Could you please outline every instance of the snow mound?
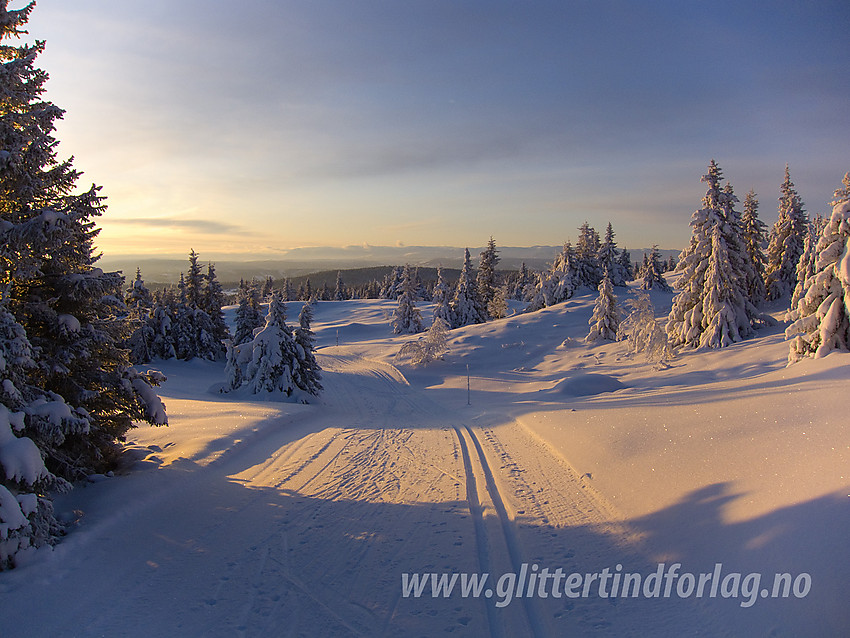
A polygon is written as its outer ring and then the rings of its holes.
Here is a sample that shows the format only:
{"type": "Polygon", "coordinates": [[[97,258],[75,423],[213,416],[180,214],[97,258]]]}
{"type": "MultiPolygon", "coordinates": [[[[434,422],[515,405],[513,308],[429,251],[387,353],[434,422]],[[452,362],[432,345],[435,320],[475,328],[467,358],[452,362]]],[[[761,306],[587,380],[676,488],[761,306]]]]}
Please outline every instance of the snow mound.
{"type": "Polygon", "coordinates": [[[595,373],[585,373],[562,379],[552,388],[552,392],[555,393],[573,397],[590,396],[608,392],[613,392],[622,389],[626,387],[623,383],[613,376],[595,373]]]}

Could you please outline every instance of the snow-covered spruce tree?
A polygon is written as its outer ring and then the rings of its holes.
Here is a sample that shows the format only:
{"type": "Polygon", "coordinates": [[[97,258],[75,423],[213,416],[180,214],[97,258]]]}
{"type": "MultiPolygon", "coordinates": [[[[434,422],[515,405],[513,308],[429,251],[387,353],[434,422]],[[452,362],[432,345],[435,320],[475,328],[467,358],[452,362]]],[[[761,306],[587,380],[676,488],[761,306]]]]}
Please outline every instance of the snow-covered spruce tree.
{"type": "Polygon", "coordinates": [[[333,299],[337,301],[343,301],[348,298],[345,286],[342,279],[341,271],[338,271],[337,274],[333,296],[333,299]]]}
{"type": "Polygon", "coordinates": [[[493,317],[489,312],[489,307],[495,296],[497,287],[495,269],[500,260],[494,239],[491,235],[486,249],[480,253],[479,267],[477,273],[476,282],[479,298],[483,307],[488,312],[488,317],[493,317]]]}
{"type": "Polygon", "coordinates": [[[298,364],[295,369],[294,379],[297,386],[303,391],[315,396],[319,395],[323,389],[321,382],[321,369],[315,357],[315,336],[311,328],[313,317],[312,304],[306,303],[302,306],[299,316],[299,326],[295,329],[294,334],[298,359],[298,364]]]}
{"type": "Polygon", "coordinates": [[[574,252],[569,242],[565,242],[562,251],[558,254],[549,270],[539,273],[536,285],[531,296],[529,305],[524,312],[532,312],[564,301],[572,297],[576,286],[577,276],[574,252]]]}
{"type": "Polygon", "coordinates": [[[528,302],[534,294],[535,278],[530,272],[525,262],[522,262],[518,272],[515,284],[508,297],[518,301],[528,302]]]}
{"type": "Polygon", "coordinates": [[[690,224],[693,232],[689,245],[680,255],[677,270],[681,275],[676,287],[681,291],[674,299],[666,327],[672,346],[705,347],[718,348],[751,335],[754,324],[762,318],[745,293],[746,279],[739,230],[733,211],[734,201],[730,201],[730,193],[719,188],[723,173],[712,159],[708,173],[701,179],[709,185],[703,200],[703,207],[694,213],[690,224]],[[728,249],[730,245],[735,247],[735,252],[728,249]]]}
{"type": "Polygon", "coordinates": [[[436,316],[430,328],[424,337],[420,337],[418,340],[405,343],[398,352],[397,357],[411,356],[411,365],[417,366],[425,365],[434,361],[443,359],[443,355],[447,352],[448,330],[448,323],[436,316]]]}
{"type": "Polygon", "coordinates": [[[413,334],[423,331],[423,326],[420,311],[416,307],[415,302],[416,296],[415,287],[411,277],[410,268],[408,263],[403,270],[401,284],[399,288],[400,292],[398,296],[398,304],[393,314],[393,318],[391,324],[394,334],[413,334]]]}
{"type": "Polygon", "coordinates": [[[497,319],[504,318],[507,314],[508,309],[507,300],[508,293],[507,284],[496,287],[493,298],[488,305],[488,313],[490,318],[497,319]]]}
{"type": "Polygon", "coordinates": [[[583,286],[597,290],[602,276],[602,272],[598,257],[601,245],[598,233],[586,221],[579,229],[579,234],[575,249],[575,258],[574,262],[575,272],[572,276],[572,286],[577,287],[583,286]]]}
{"type": "Polygon", "coordinates": [[[455,328],[473,324],[485,323],[487,319],[486,312],[481,303],[474,277],[469,249],[466,247],[463,265],[455,292],[451,302],[452,321],[451,326],[455,328]]]}
{"type": "Polygon", "coordinates": [[[663,267],[657,245],[653,245],[651,252],[648,256],[644,254],[644,264],[641,274],[641,289],[646,290],[659,290],[669,292],[671,289],[662,273],[663,267]]]}
{"type": "Polygon", "coordinates": [[[294,371],[298,364],[297,346],[291,329],[286,323],[286,308],[276,290],[270,300],[265,325],[249,342],[237,345],[231,345],[228,353],[226,368],[227,383],[230,389],[248,388],[252,394],[270,393],[281,394],[287,397],[291,397],[300,395],[293,377],[294,371]]]}
{"type": "Polygon", "coordinates": [[[765,273],[765,260],[764,249],[767,244],[767,226],[758,218],[758,209],[759,203],[754,191],[750,190],[745,197],[741,219],[741,237],[753,271],[747,282],[747,293],[750,300],[754,305],[760,305],[766,298],[766,290],[764,281],[765,273]]]}
{"type": "Polygon", "coordinates": [[[433,311],[433,317],[442,319],[449,326],[451,322],[450,295],[450,290],[443,273],[442,267],[438,265],[437,272],[437,280],[432,293],[433,311]]]}
{"type": "Polygon", "coordinates": [[[816,248],[815,273],[807,279],[805,293],[794,310],[796,321],[786,329],[786,337],[793,338],[790,345],[788,363],[793,363],[805,357],[820,358],[834,351],[850,352],[850,194],[846,188],[850,183],[850,172],[845,177],[845,188],[836,191],[833,212],[821,233],[816,248]]]}
{"type": "Polygon", "coordinates": [[[615,234],[611,223],[609,222],[606,229],[605,237],[600,247],[598,255],[599,264],[603,272],[607,271],[611,280],[612,285],[619,287],[626,287],[627,273],[620,262],[620,253],[614,240],[615,234]]]}
{"type": "Polygon", "coordinates": [[[381,297],[385,299],[397,299],[399,294],[402,280],[402,268],[397,266],[391,269],[391,271],[385,277],[381,292],[381,297]]]}
{"type": "Polygon", "coordinates": [[[619,255],[618,262],[622,270],[624,278],[626,282],[631,281],[635,276],[634,268],[631,259],[630,253],[625,247],[619,255]]]}
{"type": "Polygon", "coordinates": [[[130,351],[130,361],[135,364],[150,362],[155,355],[154,350],[155,333],[151,317],[154,306],[153,296],[145,285],[141,275],[140,268],[137,268],[136,276],[126,294],[125,303],[128,309],[128,319],[132,332],[125,345],[130,351]]]}
{"type": "Polygon", "coordinates": [[[225,296],[220,283],[217,279],[214,264],[209,263],[207,273],[203,282],[201,298],[202,302],[201,309],[209,316],[212,326],[213,349],[211,353],[217,361],[224,356],[224,348],[223,341],[230,338],[229,329],[225,320],[222,308],[225,303],[225,296]]]}
{"type": "Polygon", "coordinates": [[[655,311],[648,292],[642,291],[637,294],[634,299],[627,301],[626,305],[630,310],[629,314],[619,327],[619,335],[626,338],[630,349],[634,353],[644,352],[647,361],[663,363],[673,356],[667,334],[655,319],[655,311]]]}
{"type": "Polygon", "coordinates": [[[239,303],[236,314],[236,319],[235,332],[233,336],[233,343],[237,345],[248,342],[253,339],[254,331],[265,324],[260,313],[260,300],[255,286],[246,286],[240,290],[239,303]]]}
{"type": "Polygon", "coordinates": [[[790,179],[789,168],[786,164],[785,176],[781,189],[781,196],[779,200],[779,218],[771,229],[766,258],[767,262],[765,280],[768,299],[773,300],[790,295],[796,284],[796,267],[803,250],[803,245],[808,229],[808,219],[804,211],[802,202],[790,179]]]}
{"type": "Polygon", "coordinates": [[[36,58],[44,49],[44,42],[14,46],[7,42],[20,37],[35,3],[11,12],[4,0],[0,2],[0,138],[0,289],[8,310],[24,328],[35,354],[34,385],[62,399],[73,410],[85,410],[87,427],[63,432],[62,443],[54,445],[38,437],[39,432],[25,432],[44,452],[46,466],[55,474],[69,478],[108,468],[118,452],[118,443],[137,420],[164,424],[165,414],[151,386],[157,384],[155,375],[142,375],[133,369],[123,345],[129,333],[122,290],[125,278],[119,273],[105,273],[95,266],[98,258],[92,243],[99,232],[93,220],[106,210],[97,186],[79,194],[74,193],[80,173],[73,168],[71,159],[60,162],[57,158],[58,142],[52,135],[63,111],[43,98],[47,73],[35,67],[36,58]]]}
{"type": "Polygon", "coordinates": [[[807,287],[807,281],[809,277],[815,274],[815,267],[817,255],[816,249],[819,238],[826,224],[826,219],[817,214],[815,218],[808,224],[808,231],[803,244],[803,251],[797,265],[796,274],[796,284],[790,302],[789,310],[786,314],[786,320],[794,321],[798,318],[795,310],[800,300],[805,294],[807,287]]]}
{"type": "Polygon", "coordinates": [[[53,507],[47,493],[52,490],[64,491],[69,487],[66,482],[50,473],[44,464],[41,451],[34,441],[26,435],[26,431],[41,431],[45,439],[54,431],[60,438],[66,430],[77,428],[83,431],[89,426],[84,414],[74,414],[61,398],[48,395],[33,385],[30,375],[37,366],[32,349],[24,329],[0,303],[0,570],[14,566],[19,553],[54,541],[61,530],[53,515],[53,507]]]}
{"type": "Polygon", "coordinates": [[[607,340],[616,341],[620,320],[616,297],[613,292],[613,285],[606,269],[598,288],[599,294],[596,301],[592,316],[589,322],[590,330],[585,340],[588,344],[601,340],[607,340]]]}

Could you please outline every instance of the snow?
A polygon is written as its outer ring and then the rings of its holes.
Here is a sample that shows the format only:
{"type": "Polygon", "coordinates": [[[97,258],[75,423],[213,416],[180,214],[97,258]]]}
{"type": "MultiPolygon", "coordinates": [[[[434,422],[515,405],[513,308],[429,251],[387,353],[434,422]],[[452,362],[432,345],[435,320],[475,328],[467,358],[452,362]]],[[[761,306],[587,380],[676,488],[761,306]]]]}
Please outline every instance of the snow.
{"type": "MultiPolygon", "coordinates": [[[[396,300],[318,302],[313,323],[325,390],[318,403],[302,405],[220,393],[224,364],[200,360],[154,362],[167,378],[160,390],[171,426],[132,430],[122,476],[85,485],[55,499],[58,514],[75,524],[54,551],[36,550],[23,566],[0,574],[0,635],[244,636],[311,635],[637,636],[842,635],[850,625],[847,529],[850,525],[850,425],[845,413],[850,354],[838,352],[785,367],[788,348],[780,325],[721,349],[681,352],[660,368],[622,342],[582,343],[597,295],[588,291],[556,306],[450,331],[444,359],[418,368],[395,359],[410,336],[394,336],[386,318],[396,300]],[[761,599],[745,609],[738,599],[522,598],[498,610],[484,598],[404,598],[399,594],[402,572],[512,572],[525,563],[585,573],[616,567],[651,574],[660,561],[681,562],[683,571],[705,572],[722,562],[724,571],[811,574],[812,590],[806,598],[761,599]]],[[[651,291],[658,320],[668,316],[673,294],[651,291]]],[[[624,303],[635,296],[635,282],[617,297],[624,303]]],[[[423,321],[430,326],[432,305],[421,304],[423,321]]]]}

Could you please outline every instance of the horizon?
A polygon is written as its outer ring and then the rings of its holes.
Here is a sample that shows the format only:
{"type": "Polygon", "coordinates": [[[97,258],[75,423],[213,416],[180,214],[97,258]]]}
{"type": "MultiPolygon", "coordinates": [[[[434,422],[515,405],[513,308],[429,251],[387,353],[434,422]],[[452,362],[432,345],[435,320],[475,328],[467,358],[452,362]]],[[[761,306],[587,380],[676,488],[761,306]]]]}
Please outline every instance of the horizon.
{"type": "Polygon", "coordinates": [[[822,213],[850,166],[848,104],[850,87],[845,75],[850,7],[845,3],[715,3],[708,7],[671,2],[536,3],[533,7],[475,1],[420,3],[257,2],[240,9],[238,30],[225,3],[147,1],[62,3],[43,0],[32,13],[26,40],[45,39],[47,48],[36,63],[50,75],[45,97],[67,112],[57,129],[60,158],[74,156],[81,186],[101,184],[110,210],[100,219],[99,249],[108,254],[174,255],[190,248],[215,256],[273,254],[303,246],[398,245],[479,244],[490,235],[509,244],[534,246],[556,233],[561,244],[586,220],[599,230],[611,221],[620,246],[686,245],[690,219],[705,191],[700,179],[713,157],[741,200],[752,187],[757,193],[762,221],[774,222],[785,163],[809,214],[822,213]]]}

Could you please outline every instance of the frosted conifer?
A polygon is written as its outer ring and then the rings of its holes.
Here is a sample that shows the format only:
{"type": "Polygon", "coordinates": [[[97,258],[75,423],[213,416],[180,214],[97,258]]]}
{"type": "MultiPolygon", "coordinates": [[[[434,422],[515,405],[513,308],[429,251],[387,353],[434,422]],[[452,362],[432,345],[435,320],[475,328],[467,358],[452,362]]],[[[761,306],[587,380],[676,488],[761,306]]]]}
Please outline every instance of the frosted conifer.
{"type": "Polygon", "coordinates": [[[0,137],[3,141],[0,153],[0,280],[6,308],[26,331],[36,359],[33,382],[45,392],[60,398],[72,410],[85,410],[87,428],[61,431],[62,443],[44,448],[45,441],[33,438],[45,455],[45,463],[53,473],[69,478],[107,469],[120,451],[117,443],[137,421],[164,423],[164,412],[151,388],[157,382],[152,375],[141,375],[132,368],[124,345],[130,331],[123,291],[124,277],[117,272],[106,273],[95,265],[99,258],[93,244],[99,232],[94,220],[107,209],[97,186],[76,195],[76,184],[80,175],[70,159],[61,162],[57,159],[58,143],[52,134],[64,111],[44,99],[47,74],[33,65],[46,46],[42,41],[14,46],[10,42],[24,34],[23,28],[36,3],[30,3],[20,10],[8,10],[7,0],[0,1],[0,137]]]}
{"type": "Polygon", "coordinates": [[[662,273],[663,267],[657,245],[653,245],[651,252],[648,257],[645,253],[644,259],[645,259],[641,274],[641,289],[646,290],[659,290],[667,292],[672,291],[662,273]]]}
{"type": "Polygon", "coordinates": [[[616,341],[620,321],[616,298],[613,292],[613,284],[606,270],[598,289],[599,294],[596,301],[592,316],[589,322],[591,327],[589,332],[585,339],[588,344],[601,340],[607,340],[616,341]]]}
{"type": "Polygon", "coordinates": [[[486,310],[482,307],[473,273],[470,254],[467,247],[465,252],[463,265],[455,292],[451,302],[452,322],[452,327],[456,328],[472,324],[485,323],[487,319],[486,310]]]}
{"type": "Polygon", "coordinates": [[[803,245],[808,229],[808,220],[801,201],[790,179],[789,168],[786,164],[785,178],[781,187],[781,196],[779,200],[779,218],[771,230],[766,256],[767,260],[765,282],[768,299],[773,300],[791,294],[796,284],[796,268],[803,251],[803,245]]]}
{"type": "Polygon", "coordinates": [[[442,319],[448,326],[451,323],[450,294],[449,286],[447,284],[443,272],[442,267],[438,265],[437,272],[437,280],[432,295],[432,301],[434,305],[433,312],[433,317],[442,319]]]}
{"type": "Polygon", "coordinates": [[[398,305],[394,312],[391,324],[395,334],[411,334],[421,332],[423,328],[420,310],[416,309],[415,300],[416,296],[414,284],[412,280],[409,265],[405,265],[403,270],[401,284],[399,288],[398,305]]]}
{"type": "Polygon", "coordinates": [[[682,291],[674,298],[666,329],[672,345],[695,347],[719,347],[752,335],[752,324],[763,319],[745,295],[746,277],[745,264],[731,191],[719,188],[723,173],[712,159],[703,181],[709,185],[703,200],[703,207],[693,214],[691,224],[693,232],[689,245],[680,256],[677,271],[682,273],[676,287],[682,291]],[[733,252],[729,248],[730,242],[737,249],[733,252]]]}
{"type": "Polygon", "coordinates": [[[758,209],[759,203],[754,191],[750,190],[746,195],[743,206],[743,213],[741,219],[741,235],[743,243],[753,270],[746,283],[748,297],[755,306],[759,304],[766,299],[766,290],[764,281],[765,273],[765,261],[764,248],[767,244],[766,235],[766,225],[758,218],[758,209]]]}
{"type": "Polygon", "coordinates": [[[786,336],[792,339],[789,351],[789,364],[806,357],[820,358],[834,351],[850,352],[850,195],[845,187],[850,183],[850,172],[844,179],[845,189],[836,190],[832,213],[818,240],[816,248],[815,273],[807,279],[805,292],[794,309],[796,321],[786,329],[786,336]]]}
{"type": "Polygon", "coordinates": [[[477,273],[476,282],[478,292],[478,296],[482,305],[487,310],[489,318],[494,316],[488,312],[490,305],[496,294],[497,287],[495,269],[500,260],[494,239],[491,235],[486,249],[480,253],[479,269],[477,273]]]}

